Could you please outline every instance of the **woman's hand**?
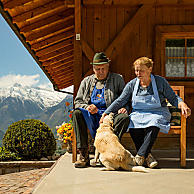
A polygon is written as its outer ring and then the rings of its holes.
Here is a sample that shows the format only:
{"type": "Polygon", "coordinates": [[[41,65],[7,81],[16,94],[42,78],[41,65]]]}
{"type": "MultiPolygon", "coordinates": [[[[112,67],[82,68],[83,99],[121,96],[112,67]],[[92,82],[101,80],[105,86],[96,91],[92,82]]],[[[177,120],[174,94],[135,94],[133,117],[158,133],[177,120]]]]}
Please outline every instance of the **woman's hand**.
{"type": "Polygon", "coordinates": [[[104,113],[103,113],[99,122],[99,123],[103,123],[104,117],[108,114],[104,113]]]}
{"type": "Polygon", "coordinates": [[[124,113],[122,114],[126,113],[127,115],[127,110],[124,108],[122,108],[118,110],[118,114],[124,113]]]}
{"type": "Polygon", "coordinates": [[[182,109],[181,110],[182,116],[183,114],[186,118],[191,115],[191,110],[187,105],[187,104],[182,101],[182,103],[181,101],[178,105],[178,108],[182,109]]]}
{"type": "Polygon", "coordinates": [[[98,112],[98,108],[93,104],[89,105],[86,109],[87,110],[92,114],[96,114],[98,112]]]}

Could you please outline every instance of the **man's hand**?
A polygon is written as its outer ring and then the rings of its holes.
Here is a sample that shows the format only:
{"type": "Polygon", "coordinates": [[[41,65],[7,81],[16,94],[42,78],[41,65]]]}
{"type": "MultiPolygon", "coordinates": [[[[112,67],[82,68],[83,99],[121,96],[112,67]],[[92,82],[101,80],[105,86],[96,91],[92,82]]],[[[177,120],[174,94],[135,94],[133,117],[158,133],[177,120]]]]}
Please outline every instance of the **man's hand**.
{"type": "Polygon", "coordinates": [[[180,108],[182,113],[182,115],[186,116],[184,117],[186,118],[191,115],[191,110],[187,105],[187,104],[182,101],[182,103],[181,101],[178,105],[178,108],[180,108]]]}
{"type": "Polygon", "coordinates": [[[87,110],[92,114],[96,114],[98,112],[98,108],[93,104],[89,105],[86,109],[87,110]]]}
{"type": "Polygon", "coordinates": [[[118,110],[118,114],[124,113],[122,114],[126,113],[127,115],[127,110],[124,108],[122,108],[118,110]]]}

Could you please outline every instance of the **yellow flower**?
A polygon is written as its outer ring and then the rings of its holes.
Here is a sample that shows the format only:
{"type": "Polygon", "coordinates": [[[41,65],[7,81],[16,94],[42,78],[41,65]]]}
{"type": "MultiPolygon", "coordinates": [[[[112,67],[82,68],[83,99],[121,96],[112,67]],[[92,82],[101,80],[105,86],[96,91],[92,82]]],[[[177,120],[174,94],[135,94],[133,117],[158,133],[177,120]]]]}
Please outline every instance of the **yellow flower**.
{"type": "Polygon", "coordinates": [[[57,126],[56,129],[57,129],[57,133],[60,134],[61,138],[61,141],[66,144],[68,142],[72,142],[73,132],[73,127],[71,123],[64,123],[60,126],[57,126]]]}

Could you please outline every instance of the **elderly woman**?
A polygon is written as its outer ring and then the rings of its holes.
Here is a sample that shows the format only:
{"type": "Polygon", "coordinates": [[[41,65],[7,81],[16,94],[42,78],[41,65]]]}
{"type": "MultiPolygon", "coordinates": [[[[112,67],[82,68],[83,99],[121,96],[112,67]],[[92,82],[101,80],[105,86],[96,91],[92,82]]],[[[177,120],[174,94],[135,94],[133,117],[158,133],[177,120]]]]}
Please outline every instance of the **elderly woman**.
{"type": "Polygon", "coordinates": [[[136,78],[128,82],[119,98],[112,103],[106,110],[102,116],[100,122],[103,122],[103,117],[111,112],[117,112],[121,107],[127,103],[132,103],[132,111],[129,117],[130,117],[129,131],[131,136],[133,140],[137,151],[137,155],[135,157],[135,162],[139,165],[143,165],[145,160],[148,167],[152,168],[156,166],[158,163],[154,158],[151,153],[151,149],[157,137],[159,131],[166,133],[168,133],[170,126],[170,121],[171,115],[169,111],[167,106],[166,99],[174,106],[180,108],[183,115],[187,118],[191,113],[191,109],[185,104],[181,98],[176,95],[165,78],[155,75],[151,74],[153,66],[153,61],[146,57],[141,57],[135,61],[133,65],[135,70],[136,78]]]}

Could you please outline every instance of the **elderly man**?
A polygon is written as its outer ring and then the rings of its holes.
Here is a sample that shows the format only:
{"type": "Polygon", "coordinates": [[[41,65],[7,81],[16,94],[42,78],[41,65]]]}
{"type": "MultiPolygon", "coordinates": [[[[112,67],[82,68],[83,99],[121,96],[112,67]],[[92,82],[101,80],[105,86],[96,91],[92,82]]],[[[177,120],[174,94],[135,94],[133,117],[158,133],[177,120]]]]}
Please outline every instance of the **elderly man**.
{"type": "MultiPolygon", "coordinates": [[[[95,54],[92,62],[94,74],[91,75],[83,79],[81,83],[74,102],[75,104],[75,110],[72,117],[73,121],[74,130],[76,135],[77,147],[79,150],[80,155],[79,160],[75,162],[75,168],[85,167],[89,166],[88,139],[87,128],[89,129],[91,134],[92,138],[95,138],[96,131],[99,126],[99,122],[102,115],[106,109],[114,100],[120,96],[125,85],[125,83],[121,75],[114,73],[109,72],[109,65],[110,61],[103,52],[95,54]]],[[[123,133],[125,132],[129,124],[128,109],[127,105],[118,110],[118,114],[115,115],[114,120],[114,126],[115,134],[121,139],[123,133]]]]}

